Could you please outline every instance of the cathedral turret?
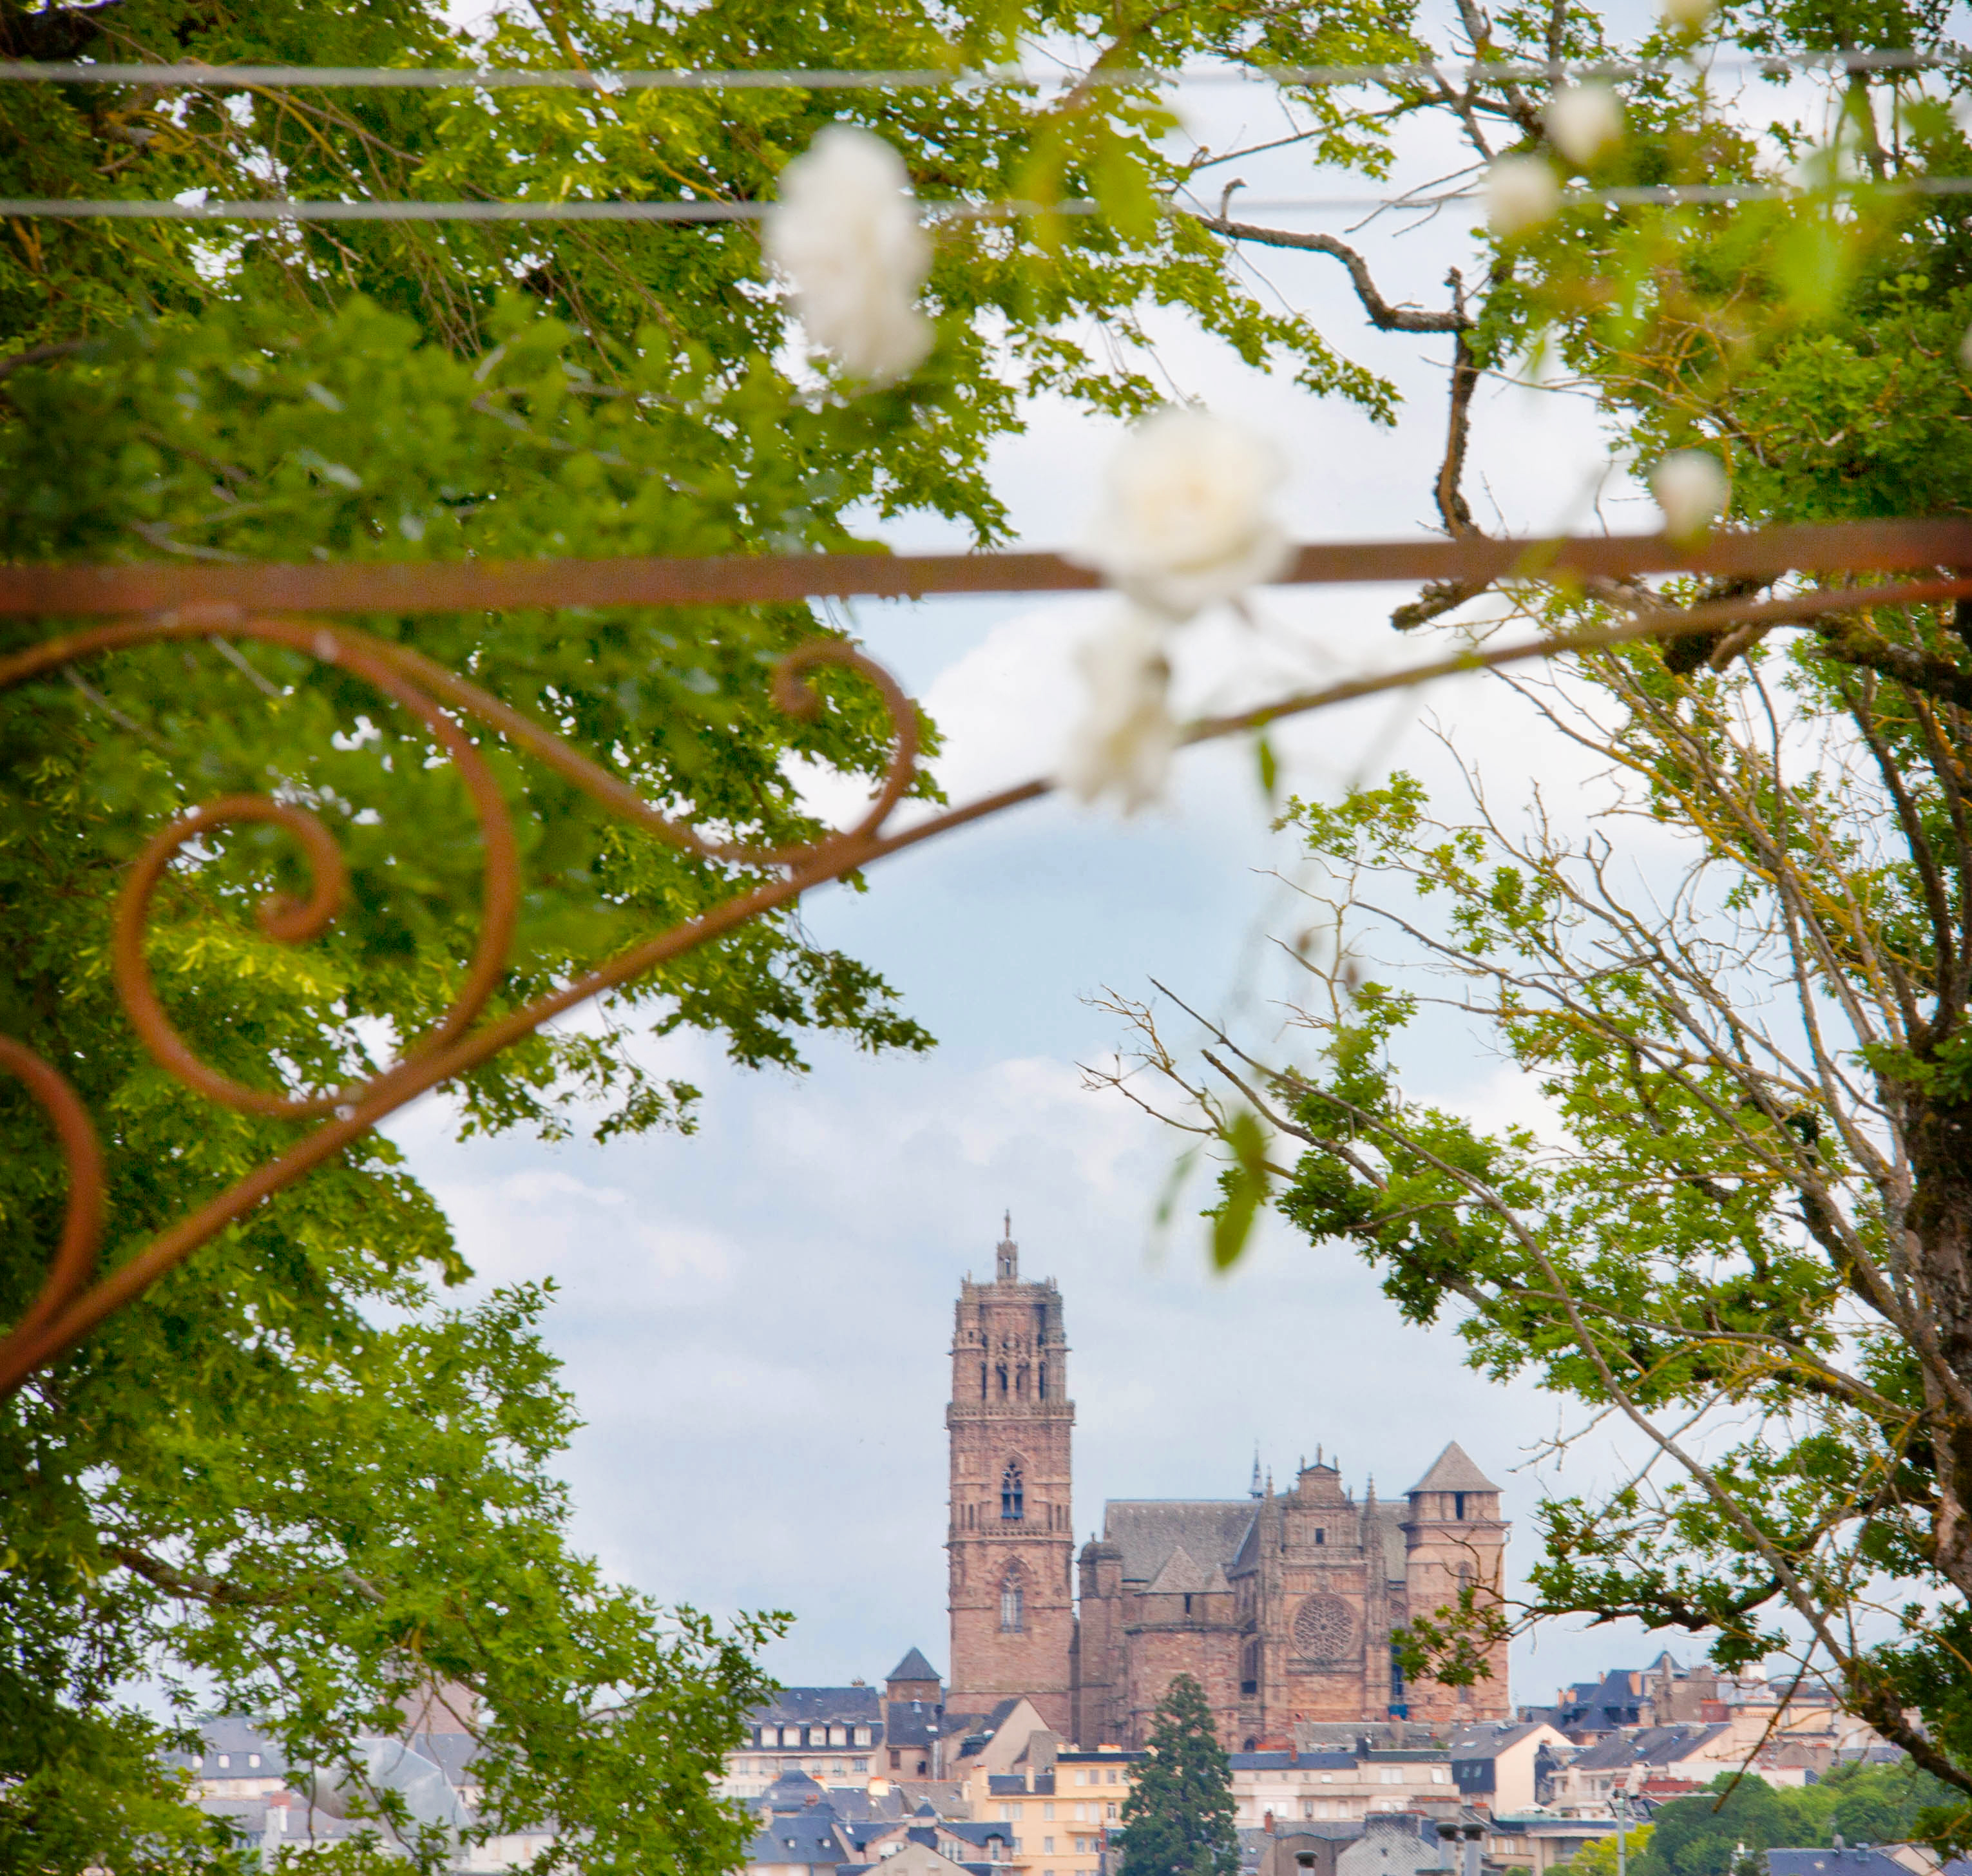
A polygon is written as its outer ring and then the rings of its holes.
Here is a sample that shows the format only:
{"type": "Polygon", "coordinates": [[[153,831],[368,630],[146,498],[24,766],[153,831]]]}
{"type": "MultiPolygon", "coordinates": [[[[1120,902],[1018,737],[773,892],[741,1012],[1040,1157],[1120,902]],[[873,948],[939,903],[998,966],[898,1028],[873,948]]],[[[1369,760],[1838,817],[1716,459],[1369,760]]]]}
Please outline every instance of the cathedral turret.
{"type": "MultiPolygon", "coordinates": [[[[1454,1441],[1406,1495],[1409,1509],[1402,1525],[1406,1544],[1406,1592],[1409,1612],[1414,1617],[1458,1607],[1462,1591],[1470,1589],[1480,1598],[1497,1600],[1503,1592],[1503,1551],[1510,1527],[1500,1518],[1500,1489],[1454,1441]]],[[[1408,1708],[1413,1718],[1461,1720],[1506,1717],[1508,1713],[1507,1643],[1500,1640],[1487,1650],[1492,1675],[1470,1687],[1449,1689],[1428,1682],[1412,1685],[1408,1708]]]]}

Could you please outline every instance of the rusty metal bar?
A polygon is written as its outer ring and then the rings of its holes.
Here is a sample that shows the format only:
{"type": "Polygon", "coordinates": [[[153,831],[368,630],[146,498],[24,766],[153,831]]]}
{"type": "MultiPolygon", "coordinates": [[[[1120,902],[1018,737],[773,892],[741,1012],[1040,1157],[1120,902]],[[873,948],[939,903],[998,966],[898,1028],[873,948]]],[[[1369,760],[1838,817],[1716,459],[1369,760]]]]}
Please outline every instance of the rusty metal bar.
{"type": "MultiPolygon", "coordinates": [[[[80,615],[153,612],[196,605],[232,605],[255,612],[375,613],[789,602],[819,596],[917,598],[937,594],[1040,592],[1097,589],[1101,576],[1059,553],[825,554],[335,564],[8,566],[0,568],[0,615],[80,615]]],[[[1304,544],[1281,585],[1615,578],[1684,572],[1720,576],[1850,571],[1895,572],[1972,566],[1972,516],[1820,524],[1716,534],[1699,544],[1679,545],[1660,535],[1527,539],[1490,537],[1304,544]]]]}

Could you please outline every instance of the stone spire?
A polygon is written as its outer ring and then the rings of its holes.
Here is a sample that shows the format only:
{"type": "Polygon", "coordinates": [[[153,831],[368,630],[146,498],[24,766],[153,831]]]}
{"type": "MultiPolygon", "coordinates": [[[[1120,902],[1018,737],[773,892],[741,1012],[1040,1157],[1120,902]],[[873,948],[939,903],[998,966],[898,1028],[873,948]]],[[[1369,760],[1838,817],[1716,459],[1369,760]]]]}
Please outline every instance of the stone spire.
{"type": "Polygon", "coordinates": [[[1257,1444],[1249,1495],[1257,1500],[1263,1496],[1262,1465],[1257,1444]]]}
{"type": "Polygon", "coordinates": [[[1018,1247],[1011,1237],[1010,1209],[1005,1215],[1004,1223],[1004,1235],[997,1247],[997,1276],[999,1281],[1010,1283],[1018,1281],[1018,1247]]]}

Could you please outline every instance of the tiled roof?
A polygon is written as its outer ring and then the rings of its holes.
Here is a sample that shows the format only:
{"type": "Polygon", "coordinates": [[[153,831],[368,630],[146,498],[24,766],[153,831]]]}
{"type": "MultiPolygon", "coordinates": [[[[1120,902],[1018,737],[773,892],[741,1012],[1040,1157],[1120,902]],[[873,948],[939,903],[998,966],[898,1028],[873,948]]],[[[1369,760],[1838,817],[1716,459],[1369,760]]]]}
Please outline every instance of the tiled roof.
{"type": "Polygon", "coordinates": [[[1255,1506],[1250,1499],[1227,1501],[1108,1501],[1105,1508],[1104,1536],[1122,1551],[1124,1581],[1145,1585],[1152,1582],[1174,1551],[1182,1547],[1205,1570],[1223,1569],[1239,1558],[1243,1542],[1255,1520],[1255,1506]]]}
{"type": "Polygon", "coordinates": [[[913,1646],[885,1678],[888,1681],[937,1682],[942,1678],[919,1649],[913,1646]]]}
{"type": "Polygon", "coordinates": [[[1487,1478],[1455,1441],[1448,1444],[1422,1478],[1406,1495],[1422,1491],[1475,1491],[1497,1492],[1500,1488],[1487,1478]]]}

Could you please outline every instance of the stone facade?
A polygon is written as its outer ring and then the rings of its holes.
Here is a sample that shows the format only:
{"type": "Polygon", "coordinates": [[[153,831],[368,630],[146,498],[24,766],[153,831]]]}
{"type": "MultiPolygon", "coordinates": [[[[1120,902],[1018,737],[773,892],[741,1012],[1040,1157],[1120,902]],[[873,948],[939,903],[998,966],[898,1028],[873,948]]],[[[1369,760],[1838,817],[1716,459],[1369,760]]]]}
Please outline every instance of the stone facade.
{"type": "Polygon", "coordinates": [[[1494,1677],[1471,1689],[1405,1685],[1392,1653],[1392,1635],[1414,1610],[1425,1614],[1453,1604],[1467,1582],[1485,1590],[1498,1584],[1508,1526],[1500,1519],[1498,1490],[1453,1444],[1398,1505],[1378,1501],[1373,1485],[1360,1502],[1344,1485],[1337,1467],[1321,1458],[1301,1469],[1291,1490],[1276,1495],[1269,1480],[1246,1501],[1110,1502],[1102,1536],[1082,1550],[1076,1725],[1080,1735],[1140,1745],[1170,1679],[1188,1672],[1203,1686],[1223,1741],[1243,1750],[1287,1738],[1296,1722],[1412,1718],[1429,1721],[1503,1718],[1510,1713],[1504,1646],[1494,1649],[1494,1677]]]}
{"type": "Polygon", "coordinates": [[[949,1405],[950,1495],[948,1546],[951,1662],[948,1711],[986,1712],[1009,1697],[1028,1697],[1052,1730],[1067,1736],[1073,1722],[1072,1658],[1074,1636],[1070,1444],[1075,1408],[1069,1398],[1061,1299],[1053,1281],[1022,1282],[1009,1222],[1008,1236],[997,1246],[996,1277],[990,1284],[965,1281],[956,1310],[949,1405]]]}
{"type": "Polygon", "coordinates": [[[1154,1710],[1174,1675],[1189,1672],[1203,1685],[1223,1743],[1237,1750],[1286,1742],[1297,1723],[1402,1719],[1457,1724],[1510,1716],[1505,1645],[1494,1648],[1491,1678],[1468,1690],[1404,1684],[1392,1653],[1392,1634],[1409,1619],[1455,1604],[1464,1586],[1497,1591],[1510,1526],[1500,1516],[1499,1489],[1454,1443],[1399,1502],[1379,1501],[1372,1483],[1360,1502],[1320,1453],[1282,1494],[1258,1472],[1244,1500],[1109,1502],[1101,1535],[1083,1547],[1073,1584],[1070,1441],[1075,1408],[1068,1398],[1062,1301],[1053,1281],[1022,1282],[1010,1228],[992,1284],[964,1283],[957,1307],[950,1405],[949,1604],[952,1664],[948,1711],[984,1711],[1017,1694],[1029,1697],[1053,1729],[1086,1748],[1142,1746],[1154,1710]]]}

